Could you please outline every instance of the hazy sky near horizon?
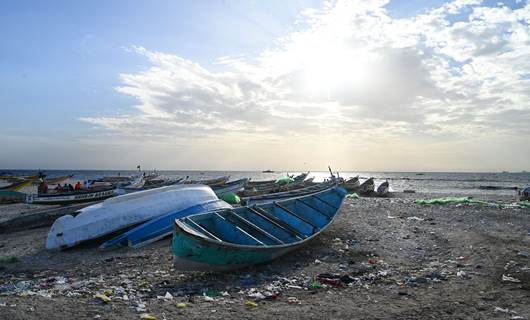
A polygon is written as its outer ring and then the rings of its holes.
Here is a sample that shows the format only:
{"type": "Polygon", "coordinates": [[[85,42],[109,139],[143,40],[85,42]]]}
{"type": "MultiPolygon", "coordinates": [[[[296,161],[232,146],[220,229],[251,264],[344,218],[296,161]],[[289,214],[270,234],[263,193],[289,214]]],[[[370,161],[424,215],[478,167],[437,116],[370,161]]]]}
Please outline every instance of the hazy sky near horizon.
{"type": "Polygon", "coordinates": [[[400,1],[376,0],[328,1],[215,1],[4,1],[0,3],[0,168],[87,169],[132,169],[136,167],[165,169],[260,170],[325,169],[329,163],[335,170],[414,171],[472,171],[529,170],[530,166],[530,7],[526,0],[496,1],[465,0],[445,1],[431,0],[400,1]]]}

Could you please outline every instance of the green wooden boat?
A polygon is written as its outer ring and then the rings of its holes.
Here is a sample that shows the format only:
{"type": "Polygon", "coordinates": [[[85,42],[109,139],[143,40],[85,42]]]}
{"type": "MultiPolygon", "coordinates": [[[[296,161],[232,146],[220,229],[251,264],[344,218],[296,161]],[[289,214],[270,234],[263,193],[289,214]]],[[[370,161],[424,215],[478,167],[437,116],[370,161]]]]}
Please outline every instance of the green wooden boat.
{"type": "Polygon", "coordinates": [[[336,186],[321,192],[301,197],[280,201],[234,209],[217,210],[202,214],[194,215],[175,220],[172,247],[175,267],[180,270],[201,271],[221,271],[241,268],[270,261],[300,247],[325,230],[333,221],[347,192],[343,189],[336,186]]]}

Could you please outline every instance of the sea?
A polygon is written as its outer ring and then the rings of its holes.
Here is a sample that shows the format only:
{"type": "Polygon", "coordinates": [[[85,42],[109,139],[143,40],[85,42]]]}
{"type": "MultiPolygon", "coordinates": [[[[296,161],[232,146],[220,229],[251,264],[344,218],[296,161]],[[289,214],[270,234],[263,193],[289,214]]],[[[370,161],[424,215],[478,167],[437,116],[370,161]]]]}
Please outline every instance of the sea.
{"type": "MultiPolygon", "coordinates": [[[[350,171],[337,173],[344,178],[359,176],[361,181],[371,177],[375,178],[376,185],[388,179],[392,191],[412,190],[423,193],[465,194],[515,195],[518,189],[530,185],[530,172],[524,172],[463,173],[441,172],[383,172],[350,171]]],[[[230,176],[231,181],[242,178],[249,178],[253,180],[272,180],[291,174],[297,175],[302,171],[279,171],[271,173],[264,173],[260,171],[202,171],[198,170],[188,171],[180,171],[155,171],[163,178],[172,178],[209,179],[224,176],[230,176]]],[[[139,174],[137,170],[45,170],[46,175],[50,178],[74,174],[70,183],[109,176],[131,176],[139,174]]],[[[0,175],[9,175],[22,176],[35,174],[38,170],[18,170],[0,169],[0,175]]],[[[329,171],[311,171],[308,176],[313,177],[315,182],[322,181],[330,176],[329,171]]],[[[149,173],[153,171],[145,171],[149,173]]]]}

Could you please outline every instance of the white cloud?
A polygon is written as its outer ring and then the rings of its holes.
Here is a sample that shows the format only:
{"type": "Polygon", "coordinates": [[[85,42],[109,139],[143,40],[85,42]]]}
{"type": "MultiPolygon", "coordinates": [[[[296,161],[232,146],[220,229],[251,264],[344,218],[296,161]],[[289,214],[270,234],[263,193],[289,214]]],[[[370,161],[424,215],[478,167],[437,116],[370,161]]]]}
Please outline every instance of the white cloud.
{"type": "Polygon", "coordinates": [[[140,47],[134,47],[135,52],[145,56],[153,66],[143,72],[121,75],[122,84],[117,90],[138,100],[137,111],[117,116],[92,117],[81,119],[111,133],[124,136],[143,136],[147,139],[171,139],[180,138],[203,139],[213,136],[277,142],[286,137],[312,137],[325,135],[332,140],[339,137],[344,142],[378,133],[380,138],[396,139],[414,136],[448,142],[456,138],[464,139],[490,132],[508,136],[528,134],[530,79],[530,6],[515,10],[505,6],[489,7],[481,6],[481,1],[457,0],[408,19],[392,19],[384,8],[388,1],[341,1],[329,3],[321,10],[306,10],[301,29],[278,40],[271,48],[251,59],[245,55],[220,57],[216,62],[225,68],[225,72],[212,72],[191,61],[175,55],[156,52],[140,47]],[[457,14],[467,14],[467,19],[452,20],[457,14]]]}

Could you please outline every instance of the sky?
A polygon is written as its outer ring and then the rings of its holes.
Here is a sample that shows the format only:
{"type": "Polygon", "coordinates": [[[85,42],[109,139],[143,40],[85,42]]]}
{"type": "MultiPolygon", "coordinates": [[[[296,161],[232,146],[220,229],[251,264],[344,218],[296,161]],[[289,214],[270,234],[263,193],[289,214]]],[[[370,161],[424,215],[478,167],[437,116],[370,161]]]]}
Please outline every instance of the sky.
{"type": "Polygon", "coordinates": [[[138,163],[144,168],[175,170],[325,170],[328,165],[340,171],[517,171],[530,169],[530,7],[526,0],[496,1],[466,0],[443,1],[437,0],[390,1],[386,0],[317,1],[313,0],[225,1],[1,1],[0,6],[0,169],[134,169],[138,163]]]}

